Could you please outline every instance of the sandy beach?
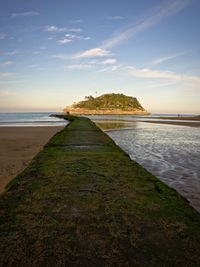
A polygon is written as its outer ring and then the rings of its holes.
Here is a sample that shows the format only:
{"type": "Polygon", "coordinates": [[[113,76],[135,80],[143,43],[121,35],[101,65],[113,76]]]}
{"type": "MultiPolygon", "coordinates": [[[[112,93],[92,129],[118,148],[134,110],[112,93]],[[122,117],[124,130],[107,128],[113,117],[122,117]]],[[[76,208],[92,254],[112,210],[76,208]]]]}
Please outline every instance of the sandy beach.
{"type": "Polygon", "coordinates": [[[43,147],[54,134],[61,130],[64,126],[57,127],[0,127],[0,193],[3,192],[6,185],[12,179],[27,166],[32,159],[43,147]]]}

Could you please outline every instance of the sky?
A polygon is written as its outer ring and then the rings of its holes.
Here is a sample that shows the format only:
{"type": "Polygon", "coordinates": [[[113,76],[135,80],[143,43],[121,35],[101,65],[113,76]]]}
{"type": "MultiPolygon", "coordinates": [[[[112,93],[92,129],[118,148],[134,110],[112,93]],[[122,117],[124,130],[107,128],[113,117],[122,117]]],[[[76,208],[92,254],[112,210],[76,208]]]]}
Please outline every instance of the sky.
{"type": "Polygon", "coordinates": [[[25,111],[61,111],[65,107],[81,100],[90,95],[95,97],[107,93],[122,93],[129,96],[137,97],[139,101],[150,113],[177,113],[200,114],[200,0],[74,0],[0,0],[0,112],[25,111]]]}

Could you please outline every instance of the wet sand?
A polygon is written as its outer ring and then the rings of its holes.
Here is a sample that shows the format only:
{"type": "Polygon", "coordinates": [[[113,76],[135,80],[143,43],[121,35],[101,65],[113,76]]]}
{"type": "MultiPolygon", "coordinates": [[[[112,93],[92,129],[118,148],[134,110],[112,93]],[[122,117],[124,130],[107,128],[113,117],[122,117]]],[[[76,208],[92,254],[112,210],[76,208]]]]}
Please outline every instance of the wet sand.
{"type": "Polygon", "coordinates": [[[0,127],[0,193],[4,191],[5,185],[10,181],[20,172],[27,166],[32,159],[43,147],[53,135],[64,128],[64,126],[56,126],[54,127],[0,127]]]}
{"type": "Polygon", "coordinates": [[[168,120],[166,119],[175,120],[189,120],[196,121],[200,121],[200,115],[196,115],[198,116],[184,116],[170,117],[160,117],[161,119],[165,119],[168,120]]]}
{"type": "Polygon", "coordinates": [[[189,122],[183,121],[179,122],[173,121],[149,121],[151,120],[147,121],[143,120],[143,122],[141,119],[141,122],[153,123],[162,124],[167,124],[176,125],[185,126],[196,127],[200,127],[200,121],[198,122],[189,122]]]}

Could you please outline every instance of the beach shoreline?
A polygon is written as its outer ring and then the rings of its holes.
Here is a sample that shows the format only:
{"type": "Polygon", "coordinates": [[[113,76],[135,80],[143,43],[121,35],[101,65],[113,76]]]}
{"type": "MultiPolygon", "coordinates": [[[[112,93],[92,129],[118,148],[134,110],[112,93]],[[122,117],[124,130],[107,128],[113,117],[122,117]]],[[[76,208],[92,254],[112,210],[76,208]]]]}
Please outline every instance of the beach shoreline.
{"type": "Polygon", "coordinates": [[[64,126],[44,126],[34,127],[24,126],[20,127],[14,126],[9,127],[0,127],[0,188],[0,194],[5,190],[5,186],[19,173],[30,163],[33,158],[43,147],[48,141],[52,137],[58,132],[64,128],[64,126]]]}
{"type": "Polygon", "coordinates": [[[200,127],[200,121],[191,122],[185,121],[155,121],[151,120],[153,121],[148,120],[150,121],[141,120],[141,122],[149,123],[160,124],[165,124],[174,125],[183,126],[196,127],[200,127]]]}

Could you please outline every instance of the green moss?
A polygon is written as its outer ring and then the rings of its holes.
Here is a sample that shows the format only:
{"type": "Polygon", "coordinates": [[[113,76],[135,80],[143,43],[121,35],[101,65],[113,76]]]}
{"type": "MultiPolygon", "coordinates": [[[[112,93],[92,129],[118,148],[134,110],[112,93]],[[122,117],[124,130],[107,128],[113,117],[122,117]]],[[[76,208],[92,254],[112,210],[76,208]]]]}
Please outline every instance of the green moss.
{"type": "Polygon", "coordinates": [[[130,159],[114,142],[88,119],[80,117],[63,116],[72,122],[49,141],[41,152],[36,156],[28,167],[9,184],[5,193],[1,195],[0,202],[1,206],[0,247],[0,258],[1,266],[156,266],[199,266],[200,258],[199,250],[200,228],[200,215],[175,191],[164,184],[138,164],[130,159]]]}

